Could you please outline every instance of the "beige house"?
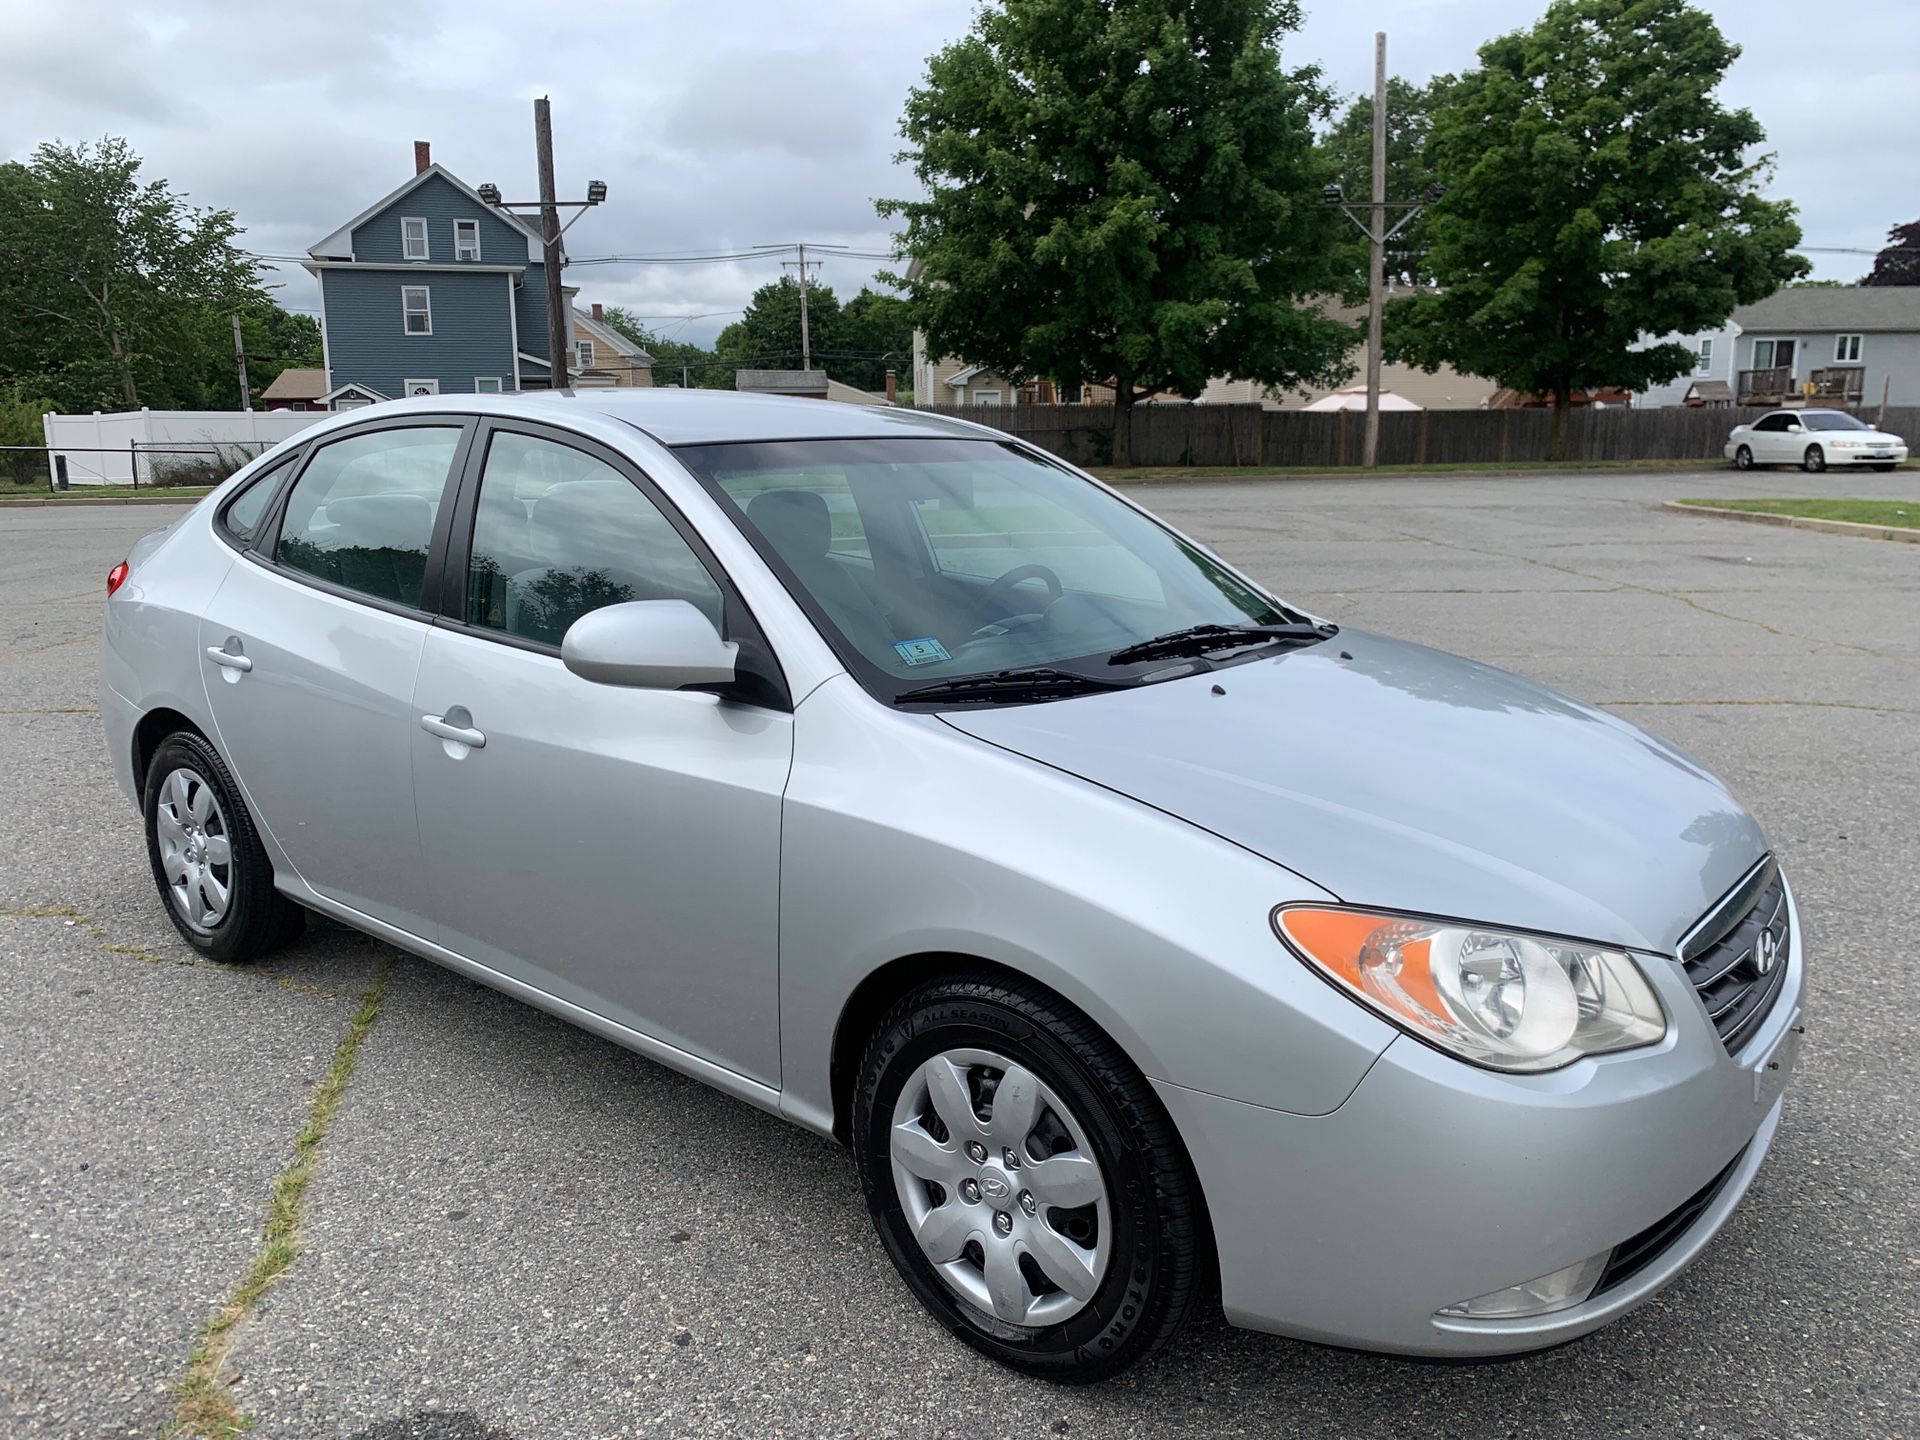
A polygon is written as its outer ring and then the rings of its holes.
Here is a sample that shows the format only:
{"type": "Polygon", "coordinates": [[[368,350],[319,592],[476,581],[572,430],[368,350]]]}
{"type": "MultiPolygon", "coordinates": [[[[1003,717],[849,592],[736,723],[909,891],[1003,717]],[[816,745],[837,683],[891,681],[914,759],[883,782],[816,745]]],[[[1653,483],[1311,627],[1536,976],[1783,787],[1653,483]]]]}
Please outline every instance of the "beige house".
{"type": "Polygon", "coordinates": [[[651,387],[653,359],[640,345],[605,323],[603,304],[595,301],[588,312],[572,307],[572,354],[569,361],[573,384],[581,388],[622,388],[651,387]]]}

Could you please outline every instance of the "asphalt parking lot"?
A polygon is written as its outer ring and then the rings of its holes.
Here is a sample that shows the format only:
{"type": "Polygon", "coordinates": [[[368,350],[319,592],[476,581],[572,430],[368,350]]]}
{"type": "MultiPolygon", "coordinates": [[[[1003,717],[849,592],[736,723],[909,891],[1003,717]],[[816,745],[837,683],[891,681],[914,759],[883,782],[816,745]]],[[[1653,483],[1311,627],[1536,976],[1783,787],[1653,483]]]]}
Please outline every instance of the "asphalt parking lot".
{"type": "Polygon", "coordinates": [[[1768,827],[1802,903],[1811,963],[1811,1029],[1780,1141],[1745,1205],[1703,1260],[1654,1303],[1584,1343],[1508,1364],[1455,1369],[1340,1353],[1200,1322],[1158,1361],[1100,1389],[1064,1391],[1001,1372],[953,1341],[911,1301],[869,1232],[849,1161],[833,1146],[458,977],[325,924],[262,969],[226,971],[197,962],[169,927],[148,877],[140,829],[103,758],[93,678],[102,575],[171,510],[0,508],[0,1434],[154,1437],[169,1425],[199,1327],[233,1294],[257,1253],[271,1186],[290,1162],[311,1094],[371,986],[383,997],[315,1174],[299,1257],[237,1331],[226,1374],[262,1436],[516,1440],[537,1436],[1539,1436],[1920,1436],[1920,963],[1920,547],[1659,512],[1668,496],[1824,493],[1920,497],[1920,476],[1747,476],[1705,474],[1243,482],[1142,487],[1133,493],[1297,600],[1338,620],[1458,651],[1550,683],[1675,739],[1722,773],[1768,827]]]}

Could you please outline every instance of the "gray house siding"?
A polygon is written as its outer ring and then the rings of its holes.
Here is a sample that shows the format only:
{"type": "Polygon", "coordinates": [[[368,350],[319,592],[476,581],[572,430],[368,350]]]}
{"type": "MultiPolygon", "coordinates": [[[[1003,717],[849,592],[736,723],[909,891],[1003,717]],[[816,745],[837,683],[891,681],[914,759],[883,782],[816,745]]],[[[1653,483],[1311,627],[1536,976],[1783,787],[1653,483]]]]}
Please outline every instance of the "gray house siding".
{"type": "MultiPolygon", "coordinates": [[[[516,298],[520,351],[546,360],[549,354],[546,282],[544,264],[534,263],[528,265],[516,298]]],[[[547,372],[543,366],[529,371],[530,375],[537,374],[544,380],[547,372]]]]}
{"type": "Polygon", "coordinates": [[[516,362],[506,318],[508,288],[514,277],[497,273],[471,273],[423,267],[420,271],[331,269],[325,273],[324,288],[330,385],[358,382],[394,399],[402,395],[405,379],[436,379],[443,394],[472,393],[476,377],[499,377],[505,390],[515,389],[516,362]],[[430,290],[432,335],[409,335],[403,328],[402,287],[425,284],[430,290]]]}
{"type": "MultiPolygon", "coordinates": [[[[1920,332],[1870,331],[1861,334],[1860,368],[1864,370],[1861,406],[1878,407],[1884,384],[1890,380],[1888,400],[1891,405],[1920,405],[1920,332]]],[[[1738,338],[1735,371],[1755,369],[1754,348],[1756,341],[1789,339],[1797,342],[1791,374],[1796,381],[1805,381],[1813,370],[1841,368],[1848,363],[1835,361],[1837,336],[1844,332],[1833,330],[1775,330],[1754,326],[1738,338]]]]}
{"type": "Polygon", "coordinates": [[[438,174],[433,176],[352,230],[353,259],[362,262],[400,262],[406,260],[402,236],[402,218],[419,217],[427,220],[430,264],[456,263],[454,221],[471,219],[479,221],[480,263],[494,265],[527,263],[529,241],[525,234],[508,224],[489,205],[477,204],[438,174]]]}

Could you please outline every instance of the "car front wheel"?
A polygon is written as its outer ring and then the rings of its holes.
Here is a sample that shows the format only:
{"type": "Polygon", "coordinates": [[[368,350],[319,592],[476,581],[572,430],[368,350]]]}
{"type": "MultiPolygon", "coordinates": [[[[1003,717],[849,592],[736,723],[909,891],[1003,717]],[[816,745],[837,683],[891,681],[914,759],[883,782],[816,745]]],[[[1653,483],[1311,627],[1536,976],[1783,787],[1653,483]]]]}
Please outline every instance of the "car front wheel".
{"type": "Polygon", "coordinates": [[[1827,468],[1827,462],[1822,447],[1818,445],[1810,445],[1805,452],[1802,461],[1803,470],[1810,473],[1817,473],[1824,472],[1827,468]]]}
{"type": "Polygon", "coordinates": [[[1750,470],[1754,467],[1754,456],[1749,446],[1742,445],[1737,448],[1734,458],[1735,469],[1743,471],[1750,470]]]}
{"type": "Polygon", "coordinates": [[[223,759],[201,735],[180,730],[160,742],[149,765],[143,794],[151,870],[170,918],[189,946],[211,959],[232,964],[254,960],[299,936],[306,912],[274,889],[272,865],[223,759]]]}
{"type": "Polygon", "coordinates": [[[884,1246],[912,1290],[943,1325],[970,1344],[1015,1369],[1064,1383],[1087,1383],[1115,1374],[1168,1342],[1186,1318],[1203,1277],[1204,1223],[1197,1183],[1169,1120],[1139,1072],[1091,1021],[1039,987],[982,976],[949,978],[924,985],[894,1006],[869,1044],[858,1081],[851,1132],[865,1197],[884,1246]]]}

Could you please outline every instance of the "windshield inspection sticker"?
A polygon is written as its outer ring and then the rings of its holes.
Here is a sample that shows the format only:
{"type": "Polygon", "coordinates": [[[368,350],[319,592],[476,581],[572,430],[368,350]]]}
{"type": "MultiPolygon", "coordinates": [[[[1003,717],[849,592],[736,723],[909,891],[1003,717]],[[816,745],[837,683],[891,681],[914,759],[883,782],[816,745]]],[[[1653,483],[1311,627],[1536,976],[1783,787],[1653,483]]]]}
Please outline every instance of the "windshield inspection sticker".
{"type": "Polygon", "coordinates": [[[948,660],[952,657],[942,643],[934,636],[893,642],[893,647],[907,665],[915,666],[948,660]]]}

